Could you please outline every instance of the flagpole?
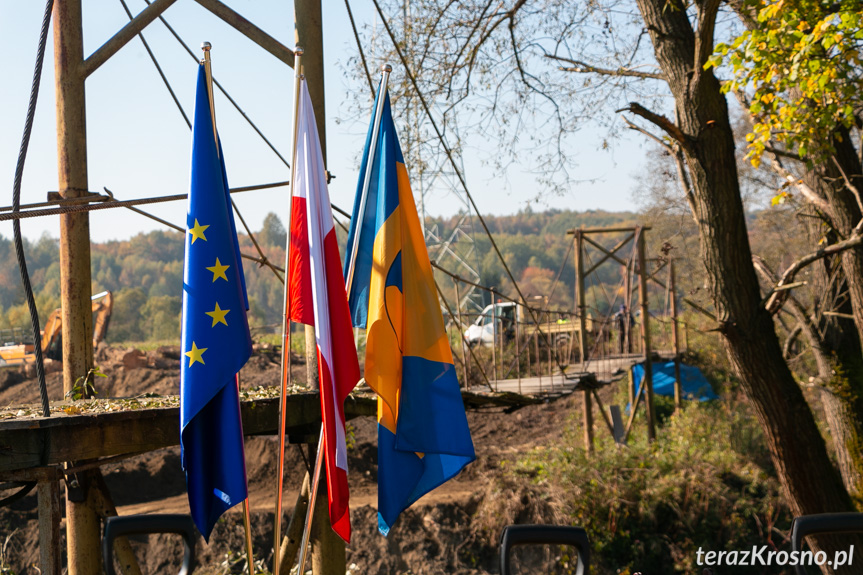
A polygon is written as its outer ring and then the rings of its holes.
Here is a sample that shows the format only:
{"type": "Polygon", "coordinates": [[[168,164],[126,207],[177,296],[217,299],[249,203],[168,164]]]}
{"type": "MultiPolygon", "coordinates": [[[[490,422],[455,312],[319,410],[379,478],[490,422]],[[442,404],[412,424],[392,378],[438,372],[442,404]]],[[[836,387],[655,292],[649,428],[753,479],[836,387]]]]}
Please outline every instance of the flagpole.
{"type": "MultiPolygon", "coordinates": [[[[243,502],[243,514],[246,550],[249,575],[255,575],[254,570],[254,558],[252,548],[252,543],[250,517],[250,510],[249,499],[247,495],[243,502]]],[[[240,384],[240,377],[238,372],[236,375],[236,382],[239,398],[240,384]]],[[[247,494],[248,492],[248,482],[247,484],[247,494]]]]}
{"type": "Polygon", "coordinates": [[[211,42],[202,42],[201,47],[204,53],[204,57],[202,61],[205,71],[210,109],[213,128],[214,137],[216,144],[217,153],[219,153],[218,139],[216,125],[214,102],[213,81],[211,66],[210,52],[212,47],[211,42]]]}
{"type": "MultiPolygon", "coordinates": [[[[373,164],[388,79],[393,68],[388,64],[381,67],[382,75],[381,86],[376,107],[373,128],[359,210],[359,218],[364,214],[366,205],[371,176],[371,169],[373,164]]],[[[324,429],[322,424],[319,440],[313,477],[311,483],[307,516],[300,548],[299,573],[300,575],[304,572],[309,536],[314,514],[316,499],[320,483],[320,478],[322,466],[322,449],[324,437],[324,429]]],[[[347,283],[347,293],[350,293],[355,267],[355,260],[358,250],[361,227],[360,221],[353,243],[347,283]]]]}
{"type": "Polygon", "coordinates": [[[322,423],[318,444],[313,480],[311,486],[307,511],[307,515],[300,547],[300,554],[298,575],[302,575],[304,571],[311,526],[313,520],[317,494],[319,488],[322,463],[322,449],[324,437],[324,428],[322,423]]]}
{"type": "Polygon", "coordinates": [[[372,134],[360,202],[358,214],[360,221],[356,223],[354,240],[351,247],[351,254],[346,283],[346,290],[349,298],[350,297],[354,274],[356,260],[362,228],[362,219],[365,213],[374,159],[376,152],[378,136],[388,81],[392,68],[388,63],[381,67],[381,82],[377,99],[372,134]]]}
{"type": "Polygon", "coordinates": [[[285,296],[283,310],[283,317],[282,336],[283,342],[280,398],[278,473],[274,535],[274,554],[273,575],[279,575],[281,562],[279,556],[279,552],[281,540],[281,526],[285,447],[286,399],[287,389],[291,382],[290,359],[291,338],[290,319],[290,236],[295,167],[296,144],[298,121],[298,113],[302,72],[301,64],[303,52],[302,47],[296,46],[294,52],[295,56],[294,65],[295,78],[294,93],[294,108],[292,116],[291,184],[289,196],[287,236],[285,271],[285,296]]]}
{"type": "MultiPolygon", "coordinates": [[[[201,45],[204,55],[202,62],[205,71],[211,118],[214,137],[217,153],[219,152],[219,144],[216,125],[213,89],[213,83],[210,54],[212,46],[210,42],[203,42],[201,45]]],[[[243,501],[243,507],[245,538],[245,542],[249,575],[254,575],[254,559],[252,549],[250,518],[249,500],[248,496],[243,501]]],[[[236,384],[239,398],[240,384],[240,378],[238,372],[235,376],[236,384]]]]}

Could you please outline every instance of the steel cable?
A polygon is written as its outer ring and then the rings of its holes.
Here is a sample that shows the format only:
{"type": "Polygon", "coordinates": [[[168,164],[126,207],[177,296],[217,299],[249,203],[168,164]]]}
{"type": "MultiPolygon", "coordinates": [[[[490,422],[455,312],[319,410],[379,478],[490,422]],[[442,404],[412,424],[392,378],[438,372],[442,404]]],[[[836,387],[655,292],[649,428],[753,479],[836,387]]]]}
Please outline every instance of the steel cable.
{"type": "MultiPolygon", "coordinates": [[[[20,195],[23,172],[30,140],[41,78],[42,68],[54,1],[47,0],[42,22],[39,42],[23,136],[17,161],[13,187],[13,213],[17,213],[20,209],[20,195]]],[[[43,416],[50,417],[50,412],[41,346],[41,332],[39,319],[25,258],[20,227],[20,220],[16,218],[13,222],[14,241],[17,260],[25,292],[33,330],[36,365],[43,416]]]]}

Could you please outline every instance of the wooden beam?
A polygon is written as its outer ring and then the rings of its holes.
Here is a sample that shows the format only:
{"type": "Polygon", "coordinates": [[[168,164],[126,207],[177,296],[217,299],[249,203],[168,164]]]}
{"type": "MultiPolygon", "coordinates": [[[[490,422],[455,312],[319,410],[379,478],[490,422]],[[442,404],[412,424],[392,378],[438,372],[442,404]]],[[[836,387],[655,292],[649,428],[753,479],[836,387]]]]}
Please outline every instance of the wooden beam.
{"type": "MultiPolygon", "coordinates": [[[[566,233],[573,236],[576,232],[580,231],[585,234],[604,233],[634,232],[639,226],[630,226],[628,227],[593,228],[585,228],[568,230],[566,233]]],[[[642,226],[641,229],[646,231],[652,228],[647,226],[642,226]]]]}
{"type": "MultiPolygon", "coordinates": [[[[603,252],[623,266],[628,266],[627,262],[621,259],[615,254],[609,253],[608,249],[586,236],[583,236],[584,240],[603,252]]],[[[698,304],[686,298],[681,298],[682,301],[700,313],[714,321],[718,321],[715,315],[698,304]]],[[[665,266],[661,265],[658,269],[651,273],[647,274],[647,280],[653,282],[663,289],[667,289],[666,284],[655,277],[655,274],[665,266]]],[[[642,228],[646,230],[651,228],[642,228]]]]}
{"type": "MultiPolygon", "coordinates": [[[[83,47],[82,0],[62,0],[54,3],[54,37],[58,189],[63,199],[74,199],[88,194],[85,78],[83,47]]],[[[63,391],[69,394],[77,384],[83,388],[85,396],[90,396],[85,385],[90,382],[93,367],[89,214],[84,212],[60,214],[60,293],[62,329],[63,391]]],[[[102,566],[100,525],[86,481],[82,479],[78,489],[66,489],[67,565],[69,575],[87,575],[100,572],[102,566]]],[[[35,465],[46,465],[43,460],[35,465]]]]}
{"type": "Polygon", "coordinates": [[[147,26],[160,16],[169,7],[177,0],[155,0],[132,20],[85,60],[82,65],[82,75],[85,79],[96,70],[143,30],[147,26]]]}
{"type": "Polygon", "coordinates": [[[37,471],[37,498],[39,529],[39,566],[41,575],[61,575],[62,569],[62,552],[60,542],[60,523],[61,519],[59,486],[60,472],[59,468],[44,468],[37,471]]]}
{"type": "Polygon", "coordinates": [[[649,313],[645,251],[645,237],[643,231],[639,231],[637,247],[639,271],[639,300],[641,308],[641,329],[643,346],[646,394],[646,408],[648,428],[648,438],[651,442],[655,440],[655,429],[656,421],[654,407],[654,402],[652,368],[651,343],[649,321],[649,313]]]}
{"type": "Polygon", "coordinates": [[[292,68],[294,67],[294,52],[219,0],[196,0],[200,5],[234,28],[273,56],[292,68]]]}
{"type": "MultiPolygon", "coordinates": [[[[21,469],[59,464],[68,461],[78,462],[129,453],[152,450],[179,445],[179,407],[167,407],[80,415],[14,419],[0,422],[0,473],[21,469]]],[[[315,393],[291,394],[287,399],[286,427],[290,434],[302,435],[316,431],[321,423],[319,395],[315,393]]],[[[274,434],[277,429],[278,415],[278,397],[241,402],[244,434],[249,435],[274,434]]],[[[346,418],[376,414],[376,400],[370,397],[350,397],[345,403],[346,418]]]]}
{"type": "Polygon", "coordinates": [[[618,251],[624,247],[628,242],[634,238],[634,233],[631,233],[611,249],[609,253],[605,248],[599,248],[606,254],[590,267],[584,274],[588,275],[597,269],[602,264],[618,251]]]}
{"type": "Polygon", "coordinates": [[[592,453],[594,450],[593,437],[593,420],[591,396],[589,389],[583,389],[583,413],[584,435],[585,449],[588,453],[592,453]]]}

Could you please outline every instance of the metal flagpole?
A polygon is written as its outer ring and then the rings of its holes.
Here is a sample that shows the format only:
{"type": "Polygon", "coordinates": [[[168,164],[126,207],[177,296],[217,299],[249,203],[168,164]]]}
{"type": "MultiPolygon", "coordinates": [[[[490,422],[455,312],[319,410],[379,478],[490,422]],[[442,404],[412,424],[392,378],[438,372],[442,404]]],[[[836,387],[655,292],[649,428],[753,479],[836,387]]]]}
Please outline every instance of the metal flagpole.
{"type": "MultiPolygon", "coordinates": [[[[358,214],[361,219],[365,212],[373,165],[381,119],[388,81],[392,69],[391,65],[386,64],[381,67],[382,76],[378,95],[372,134],[363,185],[358,214]]],[[[355,268],[355,261],[357,256],[362,226],[361,221],[356,224],[356,232],[351,249],[350,263],[346,283],[346,289],[349,297],[351,291],[355,268]]]]}
{"type": "MultiPolygon", "coordinates": [[[[392,70],[389,64],[381,66],[382,75],[375,112],[372,134],[367,161],[364,182],[360,199],[359,218],[362,218],[365,211],[372,171],[383,107],[389,76],[392,70]]],[[[300,550],[299,570],[301,575],[304,571],[308,543],[316,499],[319,487],[322,462],[323,426],[322,424],[315,465],[314,474],[311,484],[308,509],[300,550]]],[[[346,287],[348,295],[353,281],[355,266],[362,226],[361,220],[357,225],[353,243],[346,287]]]]}
{"type": "Polygon", "coordinates": [[[287,389],[291,382],[290,361],[291,335],[289,314],[290,314],[290,236],[295,167],[296,145],[300,91],[302,72],[301,66],[303,51],[302,47],[296,46],[294,52],[295,56],[294,67],[295,78],[294,89],[294,108],[292,118],[291,183],[289,196],[287,237],[285,271],[285,296],[283,308],[283,316],[282,337],[283,341],[281,375],[279,435],[278,471],[274,533],[274,558],[273,575],[279,575],[280,569],[280,562],[279,553],[281,538],[281,527],[285,441],[286,403],[287,389]]]}
{"type": "MultiPolygon", "coordinates": [[[[201,48],[204,53],[204,57],[201,63],[204,67],[205,71],[212,124],[217,153],[219,152],[219,144],[216,124],[214,103],[213,86],[210,53],[212,45],[208,42],[203,42],[201,48]]],[[[249,575],[254,575],[254,559],[252,549],[249,500],[247,496],[243,501],[243,513],[244,519],[245,541],[249,575]]],[[[239,374],[236,374],[235,379],[239,397],[240,381],[239,374]]]]}
{"type": "MultiPolygon", "coordinates": [[[[252,549],[252,542],[251,531],[249,499],[247,495],[243,502],[243,514],[245,537],[245,541],[249,575],[255,575],[254,570],[254,557],[252,549]]],[[[239,395],[240,383],[239,373],[236,376],[236,381],[239,395]]],[[[247,484],[247,491],[248,489],[248,482],[247,484]]]]}

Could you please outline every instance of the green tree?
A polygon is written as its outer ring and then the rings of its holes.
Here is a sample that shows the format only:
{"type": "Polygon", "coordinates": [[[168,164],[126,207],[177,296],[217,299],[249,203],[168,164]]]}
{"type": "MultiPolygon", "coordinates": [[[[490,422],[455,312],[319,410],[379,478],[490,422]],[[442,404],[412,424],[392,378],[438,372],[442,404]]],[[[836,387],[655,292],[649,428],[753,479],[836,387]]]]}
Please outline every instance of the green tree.
{"type": "Polygon", "coordinates": [[[274,212],[269,212],[265,217],[261,230],[257,236],[259,243],[274,247],[283,247],[286,245],[287,233],[279,217],[274,212]]]}
{"type": "Polygon", "coordinates": [[[118,342],[142,341],[146,339],[141,320],[143,310],[147,303],[147,297],[140,288],[135,287],[131,288],[123,288],[113,293],[114,301],[111,321],[106,340],[113,343],[118,342]]]}
{"type": "Polygon", "coordinates": [[[180,327],[182,308],[182,299],[178,296],[156,296],[148,299],[141,310],[142,329],[147,340],[178,340],[180,336],[180,327]]]}

